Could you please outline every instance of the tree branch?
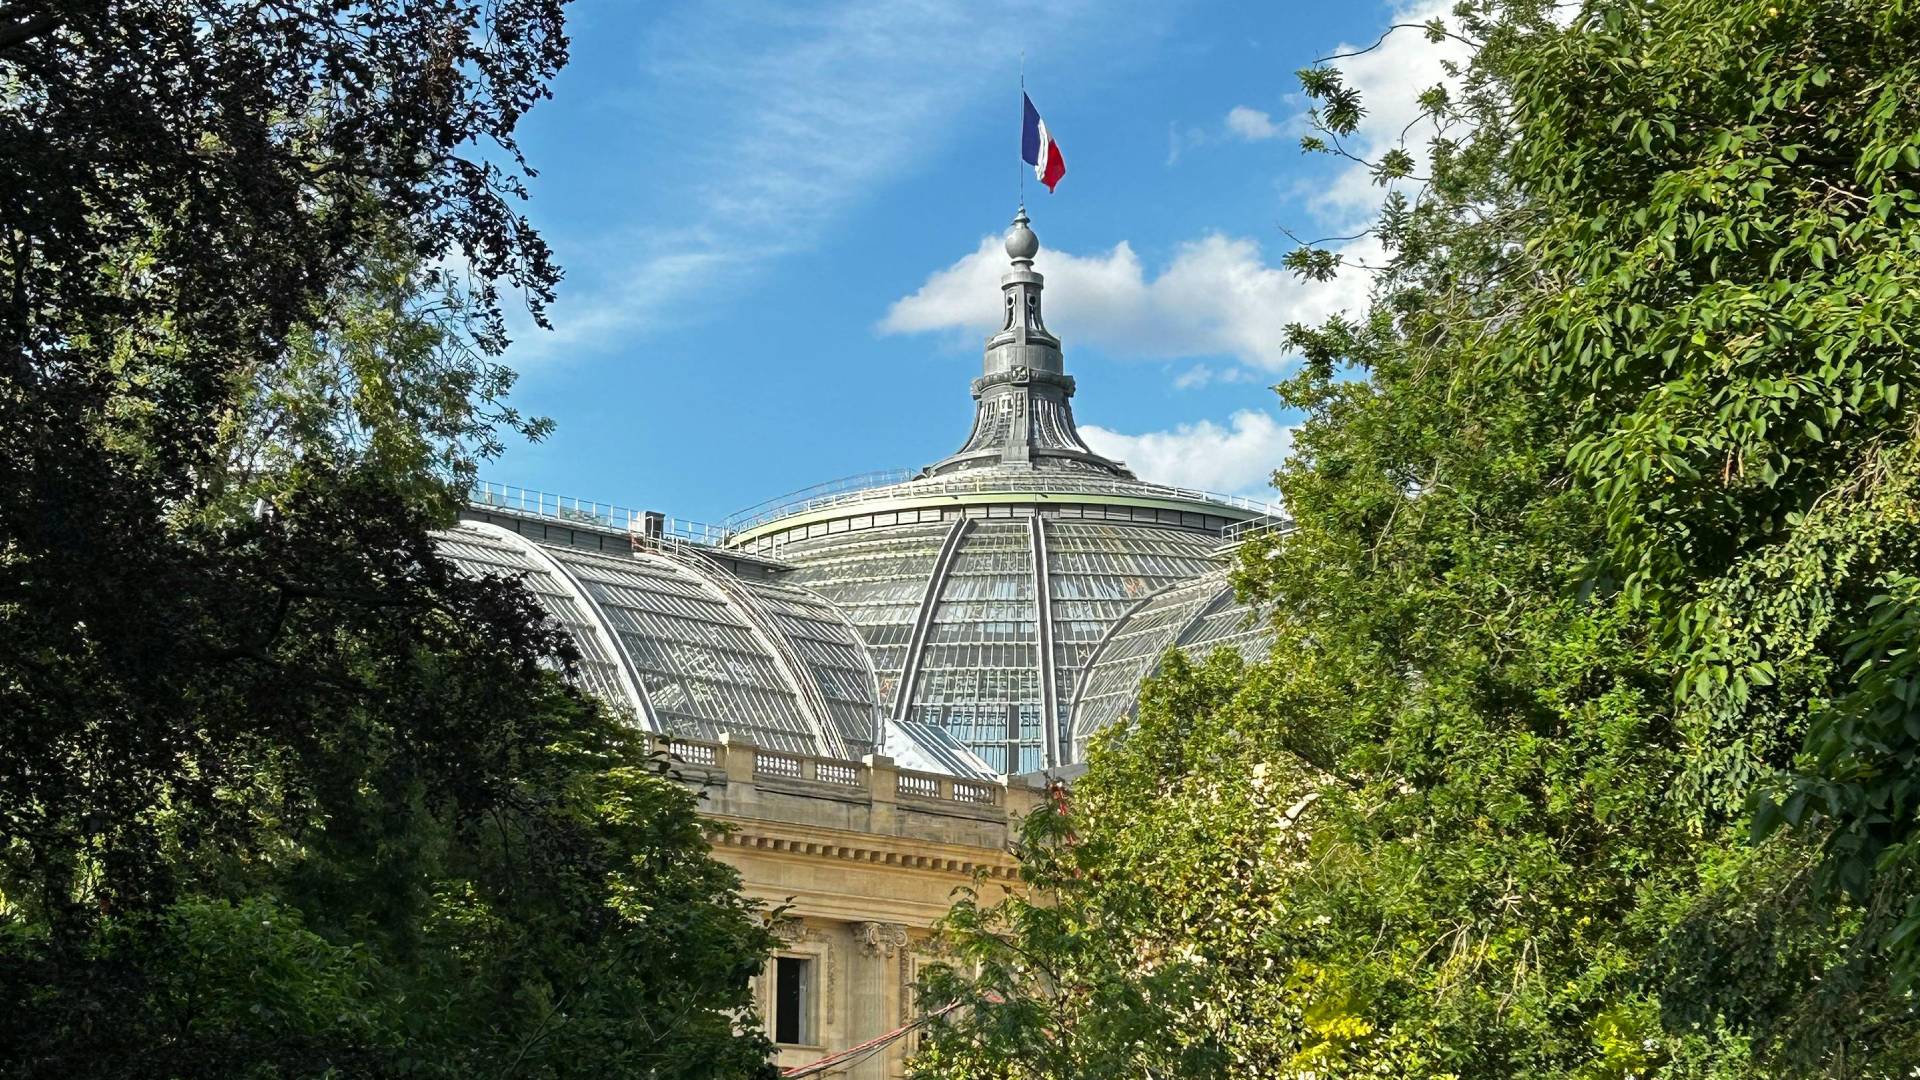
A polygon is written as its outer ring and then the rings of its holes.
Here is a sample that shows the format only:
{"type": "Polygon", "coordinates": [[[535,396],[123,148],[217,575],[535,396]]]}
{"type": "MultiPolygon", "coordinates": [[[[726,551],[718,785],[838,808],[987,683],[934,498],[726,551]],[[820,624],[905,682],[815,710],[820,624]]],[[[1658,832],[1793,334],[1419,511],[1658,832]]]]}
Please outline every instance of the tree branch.
{"type": "Polygon", "coordinates": [[[1324,237],[1316,240],[1308,241],[1303,239],[1288,227],[1282,225],[1277,227],[1286,237],[1301,247],[1317,248],[1329,243],[1354,241],[1372,235],[1377,231],[1376,227],[1370,227],[1350,235],[1324,237]]]}
{"type": "Polygon", "coordinates": [[[59,16],[52,12],[42,12],[36,15],[29,15],[18,7],[0,8],[0,52],[9,49],[44,35],[61,25],[59,16]]]}
{"type": "MultiPolygon", "coordinates": [[[[1360,56],[1379,48],[1393,32],[1402,29],[1414,29],[1432,32],[1432,25],[1424,23],[1397,23],[1391,25],[1373,44],[1361,49],[1348,52],[1332,54],[1315,59],[1314,64],[1321,64],[1335,60],[1360,56]]],[[[1442,30],[1441,35],[1467,45],[1471,48],[1479,48],[1481,43],[1449,31],[1442,30]]]]}

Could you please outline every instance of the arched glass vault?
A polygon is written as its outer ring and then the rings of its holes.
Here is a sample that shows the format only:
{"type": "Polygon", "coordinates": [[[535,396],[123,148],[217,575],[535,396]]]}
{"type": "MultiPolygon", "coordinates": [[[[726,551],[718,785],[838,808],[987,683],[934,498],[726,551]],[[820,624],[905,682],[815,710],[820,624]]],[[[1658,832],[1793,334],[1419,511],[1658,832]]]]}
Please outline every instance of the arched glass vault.
{"type": "Polygon", "coordinates": [[[1097,730],[1128,720],[1137,704],[1141,682],[1156,672],[1168,649],[1177,647],[1198,658],[1222,647],[1236,649],[1250,662],[1264,656],[1272,642],[1271,630],[1257,613],[1238,603],[1223,568],[1197,578],[1169,585],[1138,603],[1116,622],[1093,652],[1076,687],[1070,710],[1069,734],[1077,756],[1084,757],[1087,742],[1097,730]]]}
{"type": "Polygon", "coordinates": [[[816,595],[786,585],[746,580],[693,557],[682,559],[649,552],[605,553],[537,542],[499,525],[468,521],[441,535],[442,550],[468,572],[524,574],[526,583],[574,638],[583,656],[581,679],[587,688],[624,709],[646,730],[711,740],[728,731],[770,749],[848,758],[872,752],[878,741],[874,674],[867,650],[853,627],[839,611],[816,595]]]}
{"type": "Polygon", "coordinates": [[[1168,646],[1205,650],[1224,643],[1254,653],[1267,641],[1263,625],[1232,600],[1220,537],[1213,532],[1060,512],[1059,506],[951,506],[929,516],[789,542],[751,574],[727,563],[721,550],[673,544],[635,548],[621,531],[577,524],[560,531],[527,515],[490,513],[440,534],[441,549],[467,572],[519,576],[579,645],[579,682],[648,730],[706,740],[727,732],[770,749],[849,759],[893,747],[932,761],[949,760],[955,746],[976,757],[961,772],[1031,771],[1079,760],[1091,731],[1129,717],[1139,685],[1168,646]]]}
{"type": "Polygon", "coordinates": [[[887,716],[942,727],[1000,771],[1028,771],[1072,761],[1070,708],[1076,684],[1099,643],[1138,602],[1172,584],[1209,573],[1220,565],[1219,532],[1062,514],[1043,504],[948,508],[937,521],[876,526],[790,540],[779,547],[779,558],[795,567],[790,578],[846,610],[873,650],[887,716]]]}

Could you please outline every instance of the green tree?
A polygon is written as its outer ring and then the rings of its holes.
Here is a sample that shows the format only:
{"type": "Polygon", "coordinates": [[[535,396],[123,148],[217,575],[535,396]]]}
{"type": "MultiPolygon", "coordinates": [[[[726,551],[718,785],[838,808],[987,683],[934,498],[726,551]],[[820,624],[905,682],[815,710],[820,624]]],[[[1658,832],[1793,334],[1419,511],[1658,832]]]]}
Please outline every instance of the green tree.
{"type": "Polygon", "coordinates": [[[768,1046],[752,1029],[747,980],[771,945],[759,913],[708,851],[694,797],[638,751],[626,726],[564,683],[572,647],[516,581],[462,577],[433,547],[474,468],[509,431],[537,438],[547,426],[507,407],[501,287],[527,297],[537,318],[559,274],[515,207],[524,174],[512,131],[566,57],[558,0],[236,4],[147,0],[0,3],[0,609],[0,1062],[17,1076],[591,1075],[710,1077],[763,1074],[768,1046]]]}
{"type": "MultiPolygon", "coordinates": [[[[962,1002],[917,1067],[935,1077],[994,1062],[1009,1077],[1099,1076],[1035,1049],[1072,1043],[1092,1062],[1127,1052],[1140,1075],[1563,1077],[1901,1076],[1920,1056],[1920,1024],[1907,983],[1916,955],[1912,780],[1916,436],[1913,275],[1920,270],[1920,112],[1910,4],[1608,0],[1556,21],[1545,4],[1469,2],[1424,32],[1472,45],[1456,77],[1422,95],[1424,164],[1402,149],[1372,164],[1389,193],[1376,230],[1391,252],[1365,316],[1291,331],[1305,365],[1280,393],[1308,416],[1278,477],[1296,527],[1245,549],[1239,584],[1274,613],[1275,653],[1246,671],[1173,661],[1146,690],[1137,724],[1102,741],[1064,819],[1032,826],[1033,898],[962,904],[948,926],[960,964],[929,981],[930,1002],[962,1002]]],[[[1306,148],[1345,153],[1366,106],[1333,66],[1301,72],[1317,128],[1306,148]]],[[[1303,248],[1291,263],[1309,276],[1353,271],[1334,252],[1303,248]]]]}
{"type": "Polygon", "coordinates": [[[524,417],[506,401],[517,375],[500,361],[477,322],[484,318],[484,301],[447,269],[428,267],[402,243],[392,227],[376,218],[341,280],[294,329],[286,348],[254,368],[234,373],[235,394],[217,432],[223,464],[213,478],[223,494],[205,500],[213,515],[244,512],[299,477],[302,462],[322,461],[387,476],[412,501],[441,516],[455,512],[476,479],[480,464],[502,452],[504,433],[537,442],[553,429],[550,419],[524,417]]]}

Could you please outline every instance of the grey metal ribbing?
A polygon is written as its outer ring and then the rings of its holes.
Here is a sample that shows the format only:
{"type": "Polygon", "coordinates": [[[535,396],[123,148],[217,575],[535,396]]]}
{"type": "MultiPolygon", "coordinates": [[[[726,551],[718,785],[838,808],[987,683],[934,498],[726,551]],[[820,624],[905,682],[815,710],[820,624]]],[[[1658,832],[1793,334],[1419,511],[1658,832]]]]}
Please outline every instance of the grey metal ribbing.
{"type": "Polygon", "coordinates": [[[689,550],[684,556],[662,555],[690,568],[702,582],[720,594],[727,606],[739,616],[772,658],[815,735],[817,751],[821,756],[846,759],[848,754],[845,740],[832,718],[830,707],[814,676],[749,589],[722,566],[705,555],[689,550]]]}
{"type": "Polygon", "coordinates": [[[1077,737],[1079,728],[1079,714],[1086,690],[1102,658],[1128,623],[1159,595],[1188,582],[1176,581],[1150,592],[1128,607],[1125,612],[1108,627],[1105,633],[1085,659],[1079,672],[1069,704],[1068,737],[1070,741],[1077,737]]]}
{"type": "Polygon", "coordinates": [[[608,616],[584,585],[563,563],[546,552],[541,546],[519,533],[488,522],[464,521],[463,526],[483,529],[510,542],[552,573],[558,582],[579,605],[592,622],[593,631],[608,655],[615,659],[621,687],[630,704],[636,711],[644,731],[662,733],[645,688],[636,676],[637,667],[608,616]]]}
{"type": "Polygon", "coordinates": [[[1204,620],[1217,613],[1224,607],[1234,602],[1236,598],[1233,586],[1229,583],[1225,589],[1200,607],[1193,616],[1181,627],[1172,640],[1171,647],[1184,647],[1191,639],[1192,633],[1204,620]]]}
{"type": "MultiPolygon", "coordinates": [[[[1035,581],[1035,600],[1037,620],[1039,673],[1042,698],[1043,724],[1043,768],[1052,768],[1061,762],[1058,743],[1061,734],[1056,679],[1056,660],[1053,647],[1050,566],[1047,550],[1045,522],[1037,511],[1028,519],[1035,581]]],[[[1015,771],[1010,764],[1009,772],[1015,771]]]]}
{"type": "Polygon", "coordinates": [[[936,560],[914,624],[892,712],[894,720],[905,720],[910,707],[931,622],[948,573],[964,538],[971,529],[973,521],[962,513],[948,531],[936,560]]]}

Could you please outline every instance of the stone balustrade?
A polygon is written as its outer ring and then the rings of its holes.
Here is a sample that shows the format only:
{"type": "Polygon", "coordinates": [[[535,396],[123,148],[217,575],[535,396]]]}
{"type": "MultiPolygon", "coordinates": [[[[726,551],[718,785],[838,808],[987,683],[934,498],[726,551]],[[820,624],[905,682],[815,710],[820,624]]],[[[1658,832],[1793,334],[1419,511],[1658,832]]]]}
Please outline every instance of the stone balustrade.
{"type": "Polygon", "coordinates": [[[887,756],[873,755],[854,761],[769,750],[730,735],[712,741],[648,734],[647,749],[666,761],[677,777],[703,794],[706,812],[718,818],[760,822],[779,822],[1004,852],[1014,837],[1018,817],[1032,807],[1042,795],[1035,789],[983,779],[968,779],[899,768],[887,756]]]}

